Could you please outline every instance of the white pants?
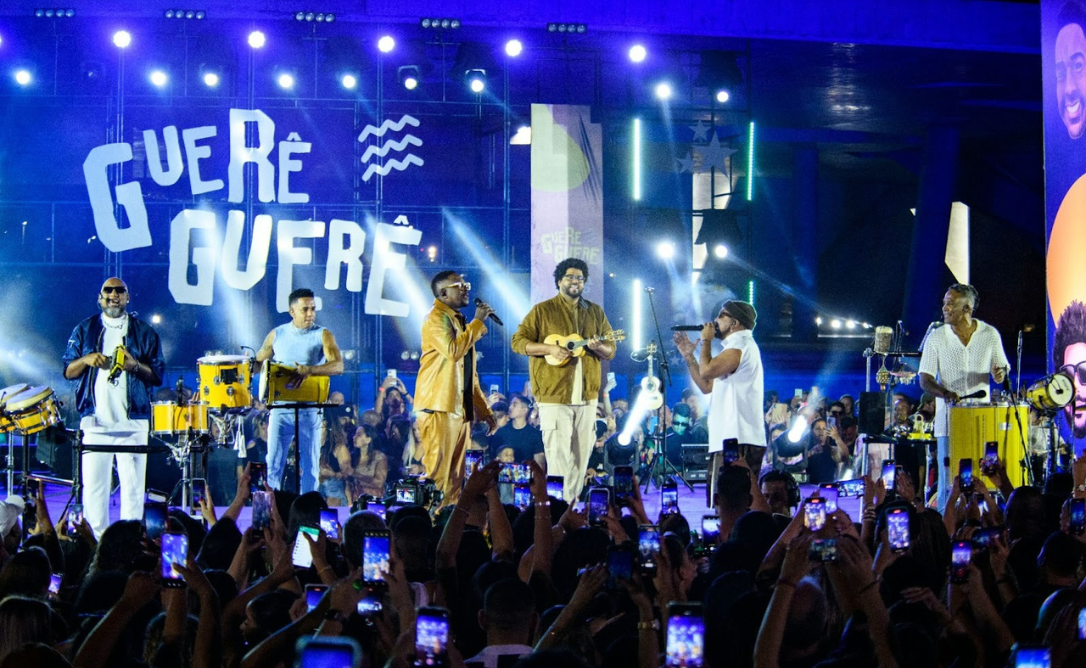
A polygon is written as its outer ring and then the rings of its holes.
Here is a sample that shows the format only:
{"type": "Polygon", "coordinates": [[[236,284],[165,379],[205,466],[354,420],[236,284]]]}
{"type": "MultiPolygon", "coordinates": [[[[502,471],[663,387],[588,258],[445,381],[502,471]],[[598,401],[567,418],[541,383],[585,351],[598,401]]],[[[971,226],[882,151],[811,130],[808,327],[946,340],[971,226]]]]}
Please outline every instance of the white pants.
{"type": "Polygon", "coordinates": [[[588,463],[596,438],[596,402],[592,401],[582,405],[551,404],[539,403],[539,414],[548,475],[560,475],[564,477],[563,499],[572,504],[576,502],[583,487],[588,463]]]}
{"type": "Polygon", "coordinates": [[[143,510],[147,454],[85,452],[82,456],[82,500],[85,518],[93,530],[96,538],[100,539],[104,531],[109,525],[109,505],[113,463],[115,456],[120,484],[121,507],[120,520],[142,519],[143,510]]]}

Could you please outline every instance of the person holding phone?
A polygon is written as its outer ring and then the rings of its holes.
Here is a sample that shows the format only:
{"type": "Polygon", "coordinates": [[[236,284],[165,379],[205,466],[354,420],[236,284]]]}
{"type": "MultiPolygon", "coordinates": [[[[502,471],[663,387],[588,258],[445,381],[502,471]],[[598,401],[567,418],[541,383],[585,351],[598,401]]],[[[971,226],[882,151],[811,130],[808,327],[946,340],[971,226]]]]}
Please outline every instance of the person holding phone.
{"type": "MultiPolygon", "coordinates": [[[[712,455],[710,473],[719,469],[724,438],[738,438],[741,451],[752,471],[760,471],[767,444],[763,410],[764,376],[760,350],[751,333],[756,326],[757,312],[750,303],[731,299],[724,303],[715,320],[704,325],[698,342],[691,341],[683,332],[675,332],[673,340],[686,363],[692,381],[705,394],[711,394],[708,412],[709,451],[712,455]],[[711,348],[713,338],[722,339],[723,350],[714,357],[711,348]],[[700,358],[693,355],[700,344],[700,358]]],[[[711,500],[716,476],[710,475],[707,496],[711,500]]]]}
{"type": "Polygon", "coordinates": [[[121,494],[121,520],[141,519],[143,510],[147,455],[123,452],[125,447],[147,446],[149,438],[152,388],[161,386],[165,365],[159,334],[150,325],[127,312],[131,294],[123,280],[114,277],[106,280],[99,291],[97,302],[100,313],[80,322],[69,337],[64,355],[64,377],[75,384],[76,409],[79,413],[84,445],[116,446],[117,452],[83,452],[82,457],[82,500],[85,516],[97,536],[101,536],[109,523],[109,501],[113,464],[116,457],[121,494]]]}
{"type": "Polygon", "coordinates": [[[509,422],[497,429],[489,439],[489,445],[492,455],[496,457],[498,453],[507,448],[513,448],[513,461],[522,462],[528,459],[534,459],[542,467],[546,467],[545,449],[541,430],[528,423],[528,415],[531,409],[531,401],[519,393],[513,393],[508,402],[509,422]]]}
{"type": "Polygon", "coordinates": [[[989,374],[996,383],[1004,383],[1010,367],[998,330],[974,317],[978,302],[978,292],[972,285],[954,284],[947,291],[943,299],[942,312],[943,320],[932,324],[924,344],[919,369],[921,389],[937,397],[934,428],[938,451],[937,459],[938,473],[938,511],[945,512],[950,490],[948,404],[953,404],[962,396],[984,390],[989,395],[989,374]]]}
{"type": "Polygon", "coordinates": [[[471,444],[471,426],[475,421],[485,422],[492,434],[496,427],[477,374],[475,344],[488,332],[485,321],[494,311],[482,300],[477,303],[473,318],[469,322],[459,311],[471,302],[471,284],[455,271],[448,270],[437,273],[431,280],[431,290],[436,299],[422,326],[422,352],[416,387],[415,408],[420,411],[421,455],[416,454],[429,477],[443,494],[442,506],[455,504],[461,492],[465,452],[471,444]]]}
{"type": "Polygon", "coordinates": [[[565,486],[564,499],[572,504],[579,497],[584,484],[588,463],[595,440],[596,407],[603,383],[601,360],[614,359],[615,344],[599,339],[613,331],[601,306],[585,299],[583,295],[589,275],[587,262],[576,258],[568,258],[558,263],[553,275],[558,295],[535,305],[521,322],[511,341],[512,351],[529,357],[529,371],[532,393],[537,402],[547,464],[550,473],[563,476],[565,486]],[[565,337],[575,334],[588,341],[582,356],[576,357],[563,346],[544,342],[551,334],[565,337]],[[544,358],[548,355],[562,363],[561,367],[549,364],[544,358]]]}
{"type": "MultiPolygon", "coordinates": [[[[270,360],[285,364],[295,365],[296,382],[300,382],[309,376],[332,376],[343,374],[343,358],[334,336],[329,330],[316,324],[316,300],[312,290],[300,287],[289,294],[288,300],[291,322],[276,327],[267,336],[254,358],[259,365],[270,360]]],[[[306,408],[298,411],[298,466],[300,485],[299,494],[317,490],[320,453],[321,409],[306,408]]],[[[295,433],[295,409],[272,408],[270,412],[267,444],[268,483],[273,489],[280,490],[290,443],[295,433]]]]}

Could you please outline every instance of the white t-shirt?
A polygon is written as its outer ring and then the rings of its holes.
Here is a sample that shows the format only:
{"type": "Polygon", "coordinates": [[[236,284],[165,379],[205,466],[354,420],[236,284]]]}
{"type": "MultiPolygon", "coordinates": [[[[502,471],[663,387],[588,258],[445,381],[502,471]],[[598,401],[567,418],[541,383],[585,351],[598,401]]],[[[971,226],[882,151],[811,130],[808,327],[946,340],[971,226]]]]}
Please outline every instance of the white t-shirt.
{"type": "MultiPolygon", "coordinates": [[[[108,381],[109,369],[97,369],[94,388],[95,408],[94,416],[100,425],[111,425],[128,419],[127,374],[122,372],[119,376],[115,385],[108,381]]],[[[127,315],[117,318],[101,315],[104,333],[100,352],[111,358],[116,348],[123,345],[128,329],[129,320],[127,315]]]]}
{"type": "MultiPolygon", "coordinates": [[[[984,389],[990,398],[989,379],[993,365],[1009,369],[1009,362],[1004,351],[999,333],[994,327],[976,319],[976,328],[967,345],[963,345],[951,326],[945,325],[934,330],[927,340],[921,358],[919,372],[931,375],[945,388],[962,396],[984,389]]],[[[945,399],[938,398],[936,402],[936,412],[934,420],[934,436],[939,437],[948,436],[948,412],[945,399]]]]}
{"type": "Polygon", "coordinates": [[[742,330],[728,335],[723,342],[723,350],[738,349],[741,355],[739,367],[727,377],[714,379],[707,416],[710,452],[722,451],[724,438],[737,438],[740,444],[766,446],[765,422],[763,412],[764,379],[760,350],[753,338],[751,330],[742,330]]]}

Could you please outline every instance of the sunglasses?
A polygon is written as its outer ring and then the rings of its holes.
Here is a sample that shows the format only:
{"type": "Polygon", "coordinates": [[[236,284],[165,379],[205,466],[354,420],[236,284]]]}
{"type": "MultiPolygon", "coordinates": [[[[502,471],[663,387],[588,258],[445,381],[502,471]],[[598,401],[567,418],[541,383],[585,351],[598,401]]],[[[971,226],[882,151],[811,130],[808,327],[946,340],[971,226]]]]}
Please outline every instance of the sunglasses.
{"type": "Polygon", "coordinates": [[[107,295],[110,294],[123,294],[127,293],[127,288],[123,286],[108,286],[102,288],[102,293],[107,295]]]}
{"type": "Polygon", "coordinates": [[[1065,365],[1060,368],[1060,372],[1072,379],[1077,381],[1080,385],[1086,385],[1086,362],[1081,362],[1077,365],[1065,365]]]}
{"type": "Polygon", "coordinates": [[[471,291],[471,283],[467,281],[460,281],[462,282],[453,283],[446,286],[448,288],[455,288],[467,291],[471,291]]]}

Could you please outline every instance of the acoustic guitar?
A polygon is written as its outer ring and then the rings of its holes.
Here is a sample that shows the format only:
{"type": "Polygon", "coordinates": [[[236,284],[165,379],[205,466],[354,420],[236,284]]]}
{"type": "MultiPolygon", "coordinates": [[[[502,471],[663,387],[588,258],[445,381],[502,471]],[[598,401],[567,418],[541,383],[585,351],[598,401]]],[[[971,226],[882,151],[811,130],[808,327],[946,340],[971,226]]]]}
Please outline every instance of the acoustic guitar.
{"type": "Polygon", "coordinates": [[[543,342],[549,345],[558,345],[564,347],[572,353],[570,357],[563,360],[559,360],[551,355],[546,355],[545,360],[550,365],[559,367],[565,366],[572,358],[584,356],[585,348],[592,340],[618,342],[624,340],[626,336],[623,330],[613,330],[607,334],[590,339],[586,339],[575,333],[565,336],[554,334],[547,336],[543,342]]]}

